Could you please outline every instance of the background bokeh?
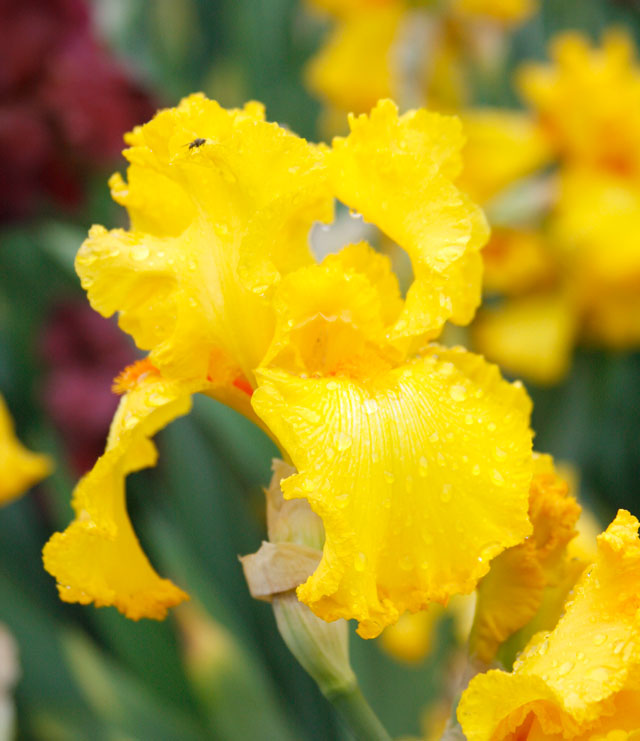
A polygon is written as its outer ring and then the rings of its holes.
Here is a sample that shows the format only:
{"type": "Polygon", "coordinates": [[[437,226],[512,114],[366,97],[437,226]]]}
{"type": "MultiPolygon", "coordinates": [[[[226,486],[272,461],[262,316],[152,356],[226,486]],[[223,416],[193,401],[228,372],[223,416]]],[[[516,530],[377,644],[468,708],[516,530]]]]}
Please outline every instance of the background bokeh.
{"type": "MultiPolygon", "coordinates": [[[[253,97],[266,103],[268,116],[309,138],[319,139],[320,104],[304,89],[302,68],[321,41],[327,26],[296,0],[101,0],[89,4],[90,26],[83,19],[82,2],[1,1],[0,37],[14,40],[0,45],[0,174],[4,204],[0,232],[0,389],[12,411],[20,438],[34,450],[49,452],[56,459],[55,473],[23,498],[0,510],[0,621],[10,628],[19,646],[21,677],[15,691],[20,739],[349,739],[333,711],[281,642],[269,606],[250,599],[236,556],[256,550],[265,534],[262,488],[269,480],[273,445],[246,421],[208,399],[197,400],[193,414],[159,434],[160,462],[156,469],[129,477],[131,519],[153,562],[194,597],[162,623],[128,621],[114,610],[60,603],[53,580],[42,569],[40,551],[51,532],[68,524],[72,486],[100,453],[116,400],[109,390],[115,374],[138,355],[121,332],[89,309],[73,270],[73,258],[90,224],[124,225],[125,212],[110,201],[106,178],[125,163],[116,153],[122,132],[160,105],[173,105],[185,94],[199,90],[231,107],[253,97]],[[84,147],[82,137],[88,126],[100,127],[100,148],[84,147]],[[64,183],[50,176],[59,172],[64,162],[64,183]],[[55,5],[56,20],[42,21],[55,5]]],[[[537,448],[577,467],[581,498],[606,522],[619,505],[640,513],[640,354],[580,349],[565,382],[551,388],[528,387],[533,399],[537,448]]],[[[443,621],[432,654],[414,666],[400,665],[384,653],[377,641],[352,640],[353,662],[365,693],[392,734],[419,734],[423,712],[440,689],[453,626],[443,621]]],[[[581,29],[596,39],[614,22],[640,40],[640,7],[631,0],[543,0],[540,12],[514,32],[504,78],[473,88],[476,104],[518,105],[509,74],[521,59],[545,59],[547,40],[560,29],[581,29]]]]}

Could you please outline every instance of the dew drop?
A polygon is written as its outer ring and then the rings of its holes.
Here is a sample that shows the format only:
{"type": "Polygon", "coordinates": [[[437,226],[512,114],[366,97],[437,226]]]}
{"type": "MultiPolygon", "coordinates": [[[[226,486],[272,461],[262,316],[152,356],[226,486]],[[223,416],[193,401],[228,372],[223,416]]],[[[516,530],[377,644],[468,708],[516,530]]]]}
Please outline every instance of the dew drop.
{"type": "Polygon", "coordinates": [[[426,456],[421,456],[418,463],[418,472],[421,477],[426,477],[428,472],[428,462],[426,456]]]}
{"type": "Polygon", "coordinates": [[[352,438],[347,434],[341,431],[338,435],[337,444],[336,444],[339,451],[344,451],[350,448],[352,444],[352,438]]]}
{"type": "Polygon", "coordinates": [[[472,425],[474,421],[473,415],[469,413],[467,413],[464,418],[465,424],[470,425],[472,425]]]}
{"type": "Polygon", "coordinates": [[[436,457],[438,465],[444,467],[446,464],[446,460],[443,454],[439,452],[436,457]]]}
{"type": "Polygon", "coordinates": [[[334,390],[338,388],[338,383],[332,380],[327,382],[326,386],[327,390],[334,390]]]}
{"type": "Polygon", "coordinates": [[[465,400],[467,395],[467,391],[465,387],[461,385],[457,384],[449,388],[449,393],[452,399],[460,402],[465,400]]]}
{"type": "Polygon", "coordinates": [[[590,671],[586,674],[587,678],[600,683],[603,683],[607,681],[609,677],[609,673],[607,669],[603,667],[599,667],[590,671]]]}
{"type": "Polygon", "coordinates": [[[560,666],[557,670],[557,676],[564,676],[572,670],[574,666],[573,662],[567,661],[560,666]]]}
{"type": "Polygon", "coordinates": [[[475,476],[479,476],[481,471],[479,464],[475,464],[472,469],[472,474],[475,476]]]}
{"type": "Polygon", "coordinates": [[[349,494],[345,493],[341,493],[343,494],[337,494],[335,497],[335,501],[337,506],[341,508],[346,506],[348,502],[349,498],[349,494]]]}
{"type": "Polygon", "coordinates": [[[355,556],[354,561],[354,566],[355,570],[359,572],[363,572],[366,566],[366,562],[367,560],[366,556],[362,551],[355,556]]]}
{"type": "Polygon", "coordinates": [[[325,449],[325,454],[328,460],[332,460],[335,456],[335,452],[332,447],[331,449],[330,447],[325,449]]]}
{"type": "Polygon", "coordinates": [[[503,460],[507,457],[507,453],[502,449],[498,447],[496,447],[494,453],[495,458],[499,460],[503,460]]]}
{"type": "Polygon", "coordinates": [[[606,642],[607,638],[606,634],[602,633],[599,633],[594,636],[593,641],[593,645],[597,646],[601,646],[606,642]]]}
{"type": "Polygon", "coordinates": [[[488,431],[491,432],[495,432],[496,430],[496,424],[493,422],[489,422],[487,426],[488,431]]]}
{"type": "Polygon", "coordinates": [[[133,260],[138,261],[143,261],[148,258],[150,253],[149,248],[145,245],[137,245],[132,248],[131,252],[131,256],[133,260]]]}
{"type": "Polygon", "coordinates": [[[440,496],[440,498],[443,503],[447,503],[450,502],[452,497],[451,484],[444,484],[440,496]]]}
{"type": "Polygon", "coordinates": [[[439,441],[439,436],[438,432],[435,431],[430,435],[429,440],[431,443],[435,443],[439,441]]]}
{"type": "Polygon", "coordinates": [[[498,470],[494,469],[491,474],[491,479],[496,485],[500,486],[504,484],[504,478],[500,472],[498,470]]]}
{"type": "Polygon", "coordinates": [[[394,483],[395,479],[395,477],[393,473],[389,471],[384,471],[383,473],[383,477],[386,482],[390,484],[394,483]]]}
{"type": "Polygon", "coordinates": [[[370,398],[365,400],[364,405],[365,412],[368,414],[374,414],[378,409],[378,402],[374,399],[370,398]]]}

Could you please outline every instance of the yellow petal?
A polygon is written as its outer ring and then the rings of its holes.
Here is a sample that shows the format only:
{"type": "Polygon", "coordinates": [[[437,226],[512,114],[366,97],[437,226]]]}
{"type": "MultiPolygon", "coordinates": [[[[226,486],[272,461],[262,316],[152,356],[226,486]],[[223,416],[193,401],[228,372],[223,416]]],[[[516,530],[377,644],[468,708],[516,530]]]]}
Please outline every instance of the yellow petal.
{"type": "Polygon", "coordinates": [[[393,102],[386,100],[379,103],[369,116],[350,117],[351,134],[345,138],[335,138],[329,158],[332,182],[337,197],[352,209],[362,214],[365,220],[376,225],[408,253],[412,261],[415,279],[407,294],[405,308],[391,332],[393,337],[423,335],[432,338],[438,335],[444,322],[448,319],[460,324],[469,322],[480,300],[481,262],[477,251],[486,243],[488,231],[482,212],[452,183],[461,170],[460,152],[463,142],[461,127],[458,119],[422,110],[409,112],[400,117],[393,102]]]}
{"type": "Polygon", "coordinates": [[[403,308],[397,281],[388,258],[376,252],[365,242],[345,247],[340,253],[327,256],[320,266],[316,265],[301,269],[283,279],[274,296],[274,305],[278,320],[272,344],[263,362],[264,365],[276,364],[280,367],[299,373],[330,375],[358,366],[362,374],[369,376],[378,372],[380,366],[393,356],[391,349],[383,349],[387,326],[393,322],[403,308]]]}
{"type": "Polygon", "coordinates": [[[142,550],[134,532],[126,509],[125,480],[127,474],[156,464],[157,451],[150,439],[156,432],[177,417],[186,414],[191,406],[190,395],[201,388],[202,384],[165,380],[155,370],[140,376],[135,385],[122,399],[113,421],[105,451],[92,470],[81,479],[74,492],[73,503],[76,517],[63,533],[56,533],[46,545],[43,553],[45,568],[56,578],[61,599],[68,602],[93,603],[97,606],[113,605],[128,617],[136,620],[143,617],[162,619],[169,607],[187,599],[187,595],[168,580],[158,576],[142,550]]]}
{"type": "Polygon", "coordinates": [[[489,573],[479,583],[475,618],[470,640],[470,650],[487,665],[492,661],[499,646],[534,617],[542,604],[544,588],[562,581],[567,556],[566,548],[570,540],[576,535],[575,525],[581,509],[570,493],[568,485],[556,475],[550,457],[536,455],[534,459],[534,472],[529,495],[529,517],[533,526],[533,532],[524,542],[505,551],[492,561],[489,573]]]}
{"type": "Polygon", "coordinates": [[[530,379],[536,383],[547,384],[558,382],[567,372],[572,352],[577,318],[573,306],[564,296],[557,294],[536,294],[526,297],[508,300],[494,309],[487,309],[480,313],[473,327],[474,345],[491,360],[498,363],[507,372],[530,379]]]}
{"type": "Polygon", "coordinates": [[[468,192],[474,200],[484,203],[517,180],[534,172],[549,161],[551,153],[547,140],[533,118],[529,114],[496,109],[479,109],[462,113],[461,118],[467,139],[463,152],[464,169],[459,185],[468,192]]]}
{"type": "Polygon", "coordinates": [[[549,240],[540,230],[519,228],[515,229],[498,227],[493,229],[489,242],[482,252],[484,267],[484,287],[487,292],[511,295],[519,295],[532,290],[551,287],[557,279],[558,267],[552,254],[549,240]]]}
{"type": "Polygon", "coordinates": [[[344,18],[333,30],[323,48],[311,61],[306,71],[307,83],[311,91],[343,111],[360,113],[369,111],[380,99],[393,96],[395,86],[392,53],[402,15],[405,11],[402,2],[370,3],[371,7],[357,13],[346,13],[344,18]]]}
{"type": "Polygon", "coordinates": [[[132,335],[140,348],[150,351],[152,363],[169,376],[204,379],[210,372],[212,353],[237,369],[249,382],[270,341],[274,322],[266,294],[282,275],[311,261],[306,235],[314,220],[330,220],[333,208],[322,151],[279,126],[264,121],[261,105],[249,103],[243,110],[226,111],[200,94],[184,99],[177,108],[161,111],[153,120],[127,136],[132,147],[124,152],[131,163],[128,186],[119,177],[112,180],[115,197],[131,211],[132,231],[93,228],[75,263],[93,307],[106,317],[118,311],[120,326],[132,335]]]}
{"type": "Polygon", "coordinates": [[[640,662],[640,542],[637,537],[638,521],[627,512],[621,510],[606,532],[599,536],[597,562],[582,577],[566,607],[565,613],[552,633],[536,635],[516,664],[512,674],[496,671],[475,677],[463,695],[457,712],[468,741],[554,738],[562,732],[565,739],[591,739],[610,732],[637,730],[640,725],[640,689],[638,685],[640,662]]]}
{"type": "Polygon", "coordinates": [[[557,206],[551,220],[551,232],[575,294],[583,325],[583,332],[592,340],[614,347],[631,347],[640,345],[640,253],[637,242],[637,235],[640,231],[640,186],[620,177],[586,171],[582,168],[563,172],[557,206]]]}
{"type": "Polygon", "coordinates": [[[454,0],[452,6],[455,11],[472,16],[477,16],[492,19],[501,23],[506,26],[520,23],[533,14],[538,7],[536,0],[454,0]]]}
{"type": "Polygon", "coordinates": [[[3,397],[0,394],[0,505],[11,501],[19,496],[50,473],[52,469],[52,461],[48,456],[31,452],[20,443],[16,436],[12,419],[3,397]]]}
{"type": "Polygon", "coordinates": [[[435,346],[415,360],[363,380],[354,376],[304,377],[273,368],[258,371],[259,385],[252,404],[288,453],[298,472],[281,483],[285,498],[307,498],[324,523],[326,539],[321,566],[298,591],[299,597],[322,619],[357,618],[360,635],[373,638],[405,610],[418,611],[432,601],[446,602],[452,594],[471,591],[495,555],[526,537],[530,528],[526,513],[531,470],[529,420],[530,403],[522,388],[504,383],[496,367],[461,349],[449,350],[435,346]]]}
{"type": "Polygon", "coordinates": [[[386,628],[380,638],[383,649],[395,659],[407,663],[418,663],[424,660],[431,651],[438,622],[443,614],[443,609],[436,605],[432,605],[428,610],[424,610],[414,614],[408,613],[401,615],[397,623],[386,628]]]}
{"type": "Polygon", "coordinates": [[[358,14],[363,14],[382,7],[394,5],[398,6],[403,4],[405,0],[308,0],[308,4],[312,7],[336,17],[340,17],[358,14]]]}
{"type": "Polygon", "coordinates": [[[551,44],[552,65],[529,64],[520,69],[519,82],[523,95],[536,111],[551,143],[565,161],[627,175],[637,176],[640,171],[640,69],[634,59],[633,43],[626,34],[618,32],[608,32],[600,48],[592,48],[586,37],[574,32],[557,36],[551,44]]]}

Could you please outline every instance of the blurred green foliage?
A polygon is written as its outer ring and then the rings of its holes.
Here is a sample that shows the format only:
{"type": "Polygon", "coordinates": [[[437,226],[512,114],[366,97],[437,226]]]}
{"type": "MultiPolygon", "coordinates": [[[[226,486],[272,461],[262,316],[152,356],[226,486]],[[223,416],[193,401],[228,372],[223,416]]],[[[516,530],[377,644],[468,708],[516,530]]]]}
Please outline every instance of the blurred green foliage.
{"type": "MultiPolygon", "coordinates": [[[[265,531],[261,486],[268,482],[273,445],[244,419],[206,399],[197,401],[194,413],[158,435],[161,455],[159,468],[133,476],[128,484],[131,515],[144,546],[159,570],[176,580],[210,619],[211,664],[194,672],[185,657],[184,629],[173,614],[163,623],[128,621],[111,608],[100,610],[59,602],[53,581],[41,568],[40,550],[52,531],[67,524],[74,477],[66,468],[62,442],[43,411],[39,390],[43,368],[34,347],[45,318],[58,299],[82,294],[71,263],[87,226],[93,222],[116,225],[124,215],[109,199],[105,172],[90,182],[87,206],[71,218],[54,214],[2,231],[0,253],[0,386],[14,414],[20,437],[34,449],[50,451],[57,459],[57,472],[33,493],[0,511],[0,618],[17,637],[23,674],[16,690],[20,739],[253,739],[348,739],[348,734],[279,638],[269,606],[250,599],[236,556],[256,550],[265,531]]],[[[321,38],[322,26],[295,0],[95,0],[96,27],[104,39],[151,88],[162,103],[170,105],[189,92],[200,90],[230,106],[253,97],[266,103],[268,115],[308,137],[315,137],[320,105],[303,89],[301,69],[321,38]]],[[[579,351],[569,378],[555,389],[532,389],[537,447],[578,465],[582,476],[582,496],[606,519],[618,505],[640,510],[640,355],[579,351]]],[[[436,671],[451,643],[449,625],[443,625],[434,654],[418,667],[402,667],[383,654],[376,643],[353,638],[352,657],[364,691],[392,734],[418,733],[420,712],[439,691],[441,680],[436,671]]],[[[548,38],[560,29],[579,28],[597,36],[612,21],[640,33],[638,13],[633,4],[606,0],[543,0],[540,14],[515,33],[508,70],[521,59],[544,56],[548,38]]],[[[507,76],[477,87],[478,103],[514,103],[507,76]]]]}

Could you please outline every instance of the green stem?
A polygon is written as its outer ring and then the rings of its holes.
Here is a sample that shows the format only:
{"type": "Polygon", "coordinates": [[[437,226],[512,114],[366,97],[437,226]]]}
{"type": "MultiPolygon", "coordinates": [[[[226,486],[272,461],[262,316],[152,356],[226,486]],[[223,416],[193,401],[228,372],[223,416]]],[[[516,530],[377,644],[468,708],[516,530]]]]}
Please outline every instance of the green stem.
{"type": "Polygon", "coordinates": [[[381,723],[370,706],[357,685],[353,685],[341,691],[328,692],[324,694],[348,725],[355,738],[359,741],[391,741],[391,737],[381,723]]]}

